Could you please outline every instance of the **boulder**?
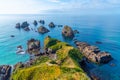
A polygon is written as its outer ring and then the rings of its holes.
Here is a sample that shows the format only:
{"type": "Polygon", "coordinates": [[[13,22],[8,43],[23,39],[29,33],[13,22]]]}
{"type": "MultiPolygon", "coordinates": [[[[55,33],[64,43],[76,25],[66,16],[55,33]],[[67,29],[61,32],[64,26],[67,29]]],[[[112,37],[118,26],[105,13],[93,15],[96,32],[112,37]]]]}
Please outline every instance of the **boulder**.
{"type": "Polygon", "coordinates": [[[38,24],[36,20],[35,19],[33,23],[36,27],[38,24]]]}
{"type": "Polygon", "coordinates": [[[7,65],[3,65],[1,66],[0,67],[0,80],[9,80],[11,71],[11,66],[7,65]]]}
{"type": "Polygon", "coordinates": [[[20,29],[21,25],[20,27],[20,23],[17,23],[15,27],[20,29]]]}
{"type": "Polygon", "coordinates": [[[62,34],[64,37],[73,38],[74,37],[74,33],[71,27],[67,26],[64,26],[63,31],[62,29],[62,34]]]}
{"type": "Polygon", "coordinates": [[[43,26],[41,26],[38,28],[38,32],[43,34],[49,32],[49,30],[43,26]]]}
{"type": "Polygon", "coordinates": [[[55,26],[56,25],[52,22],[48,25],[50,28],[54,28],[55,26]]]}
{"type": "Polygon", "coordinates": [[[41,20],[38,22],[44,25],[45,23],[45,21],[43,20],[41,20]]]}
{"type": "Polygon", "coordinates": [[[89,45],[89,44],[85,42],[81,42],[77,41],[75,43],[77,47],[83,54],[86,58],[93,62],[98,63],[104,63],[102,64],[107,63],[113,59],[110,54],[110,53],[103,51],[101,51],[98,47],[89,45]]]}
{"type": "Polygon", "coordinates": [[[39,54],[40,52],[40,41],[39,40],[31,39],[29,41],[28,39],[27,45],[27,49],[30,54],[39,54]]]}

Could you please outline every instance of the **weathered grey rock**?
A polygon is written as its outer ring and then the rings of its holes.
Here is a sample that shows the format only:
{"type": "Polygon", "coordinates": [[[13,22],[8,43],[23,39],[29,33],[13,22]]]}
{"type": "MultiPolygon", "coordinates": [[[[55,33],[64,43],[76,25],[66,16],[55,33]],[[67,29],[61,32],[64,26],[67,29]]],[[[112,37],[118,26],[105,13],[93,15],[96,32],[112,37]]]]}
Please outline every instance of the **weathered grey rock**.
{"type": "Polygon", "coordinates": [[[21,25],[20,27],[20,23],[17,23],[15,27],[20,29],[21,25]]]}
{"type": "Polygon", "coordinates": [[[98,63],[107,63],[113,59],[110,54],[111,53],[100,51],[100,49],[98,47],[89,45],[88,43],[76,41],[75,43],[77,47],[83,54],[86,58],[93,62],[98,63]]]}
{"type": "Polygon", "coordinates": [[[36,20],[35,19],[33,23],[36,27],[38,24],[36,20]]]}
{"type": "Polygon", "coordinates": [[[41,20],[38,22],[44,25],[45,23],[45,21],[43,20],[41,20]]]}
{"type": "Polygon", "coordinates": [[[74,37],[74,33],[71,27],[67,26],[64,26],[63,30],[62,31],[62,35],[69,38],[73,38],[74,37]]]}
{"type": "Polygon", "coordinates": [[[55,26],[56,25],[52,22],[48,25],[50,28],[54,28],[55,26]]]}
{"type": "Polygon", "coordinates": [[[38,32],[43,34],[49,32],[49,30],[43,26],[41,26],[38,28],[38,32]]]}
{"type": "Polygon", "coordinates": [[[0,66],[0,80],[8,80],[10,77],[11,70],[11,66],[7,65],[4,65],[0,66]]]}
{"type": "Polygon", "coordinates": [[[27,49],[30,54],[39,54],[40,52],[40,41],[39,40],[31,39],[29,41],[28,39],[27,45],[27,49]]]}

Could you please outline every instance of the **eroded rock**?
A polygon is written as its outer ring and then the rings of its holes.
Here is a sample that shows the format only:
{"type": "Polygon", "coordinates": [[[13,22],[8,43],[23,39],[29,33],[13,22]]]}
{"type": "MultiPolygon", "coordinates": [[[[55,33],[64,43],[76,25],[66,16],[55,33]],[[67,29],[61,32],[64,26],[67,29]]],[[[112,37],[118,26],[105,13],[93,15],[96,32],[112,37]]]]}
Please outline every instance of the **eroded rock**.
{"type": "Polygon", "coordinates": [[[38,28],[38,32],[43,34],[49,32],[49,30],[43,26],[41,26],[38,28]]]}
{"type": "Polygon", "coordinates": [[[62,31],[62,35],[66,37],[73,38],[74,37],[74,33],[71,27],[67,26],[64,26],[63,30],[62,31]]]}
{"type": "Polygon", "coordinates": [[[82,52],[84,56],[87,56],[85,57],[93,62],[98,63],[107,63],[113,59],[110,54],[110,53],[104,51],[100,51],[100,49],[98,47],[89,45],[89,44],[85,42],[81,42],[77,41],[75,43],[78,49],[82,52]]]}
{"type": "Polygon", "coordinates": [[[50,28],[54,28],[55,26],[56,25],[52,22],[48,25],[50,28]]]}
{"type": "Polygon", "coordinates": [[[31,39],[29,41],[28,39],[27,45],[27,49],[30,54],[39,54],[40,52],[40,41],[39,40],[31,39]]]}

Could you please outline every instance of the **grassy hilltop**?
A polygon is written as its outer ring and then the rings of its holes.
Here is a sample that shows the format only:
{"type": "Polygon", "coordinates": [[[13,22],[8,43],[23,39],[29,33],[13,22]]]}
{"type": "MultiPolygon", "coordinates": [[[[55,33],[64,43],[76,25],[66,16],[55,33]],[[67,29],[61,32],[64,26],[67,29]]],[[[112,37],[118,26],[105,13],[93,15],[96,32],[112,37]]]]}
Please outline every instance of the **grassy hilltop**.
{"type": "Polygon", "coordinates": [[[45,48],[49,48],[55,51],[57,56],[56,55],[56,59],[53,59],[47,56],[41,56],[36,60],[32,66],[24,68],[17,68],[13,73],[11,77],[11,80],[90,80],[86,74],[79,65],[78,63],[82,58],[83,57],[78,50],[68,44],[64,42],[59,41],[59,40],[48,37],[46,37],[44,41],[44,46],[45,48]]]}

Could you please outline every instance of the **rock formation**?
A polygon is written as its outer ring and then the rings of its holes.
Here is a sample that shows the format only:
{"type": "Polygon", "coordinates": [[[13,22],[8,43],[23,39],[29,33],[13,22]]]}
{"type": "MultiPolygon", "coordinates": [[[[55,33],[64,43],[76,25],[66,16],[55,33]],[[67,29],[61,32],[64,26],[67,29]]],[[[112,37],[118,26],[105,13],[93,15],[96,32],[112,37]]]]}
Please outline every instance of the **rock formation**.
{"type": "Polygon", "coordinates": [[[21,24],[21,28],[22,28],[26,31],[27,31],[31,30],[29,29],[29,25],[27,21],[26,21],[21,24]]]}
{"type": "Polygon", "coordinates": [[[11,66],[7,65],[3,65],[1,66],[0,67],[0,80],[9,80],[11,71],[11,66]]]}
{"type": "Polygon", "coordinates": [[[30,54],[39,54],[40,52],[40,41],[39,40],[31,39],[29,41],[28,39],[27,45],[27,49],[30,54]]]}
{"type": "Polygon", "coordinates": [[[109,53],[104,51],[100,51],[100,49],[98,47],[89,45],[89,44],[85,42],[81,42],[77,41],[75,43],[78,49],[82,52],[85,57],[86,55],[86,58],[93,62],[98,63],[107,63],[113,59],[109,53]]]}
{"type": "Polygon", "coordinates": [[[49,32],[49,30],[43,26],[41,26],[38,28],[38,32],[43,34],[49,32]]]}
{"type": "Polygon", "coordinates": [[[20,27],[20,23],[17,23],[15,27],[20,29],[21,25],[20,27]]]}
{"type": "Polygon", "coordinates": [[[79,34],[79,31],[78,30],[74,30],[74,34],[79,34]]]}
{"type": "Polygon", "coordinates": [[[36,20],[35,19],[33,23],[36,27],[38,24],[36,20]]]}
{"type": "Polygon", "coordinates": [[[56,25],[52,22],[48,25],[50,28],[54,28],[55,26],[56,25]]]}
{"type": "Polygon", "coordinates": [[[62,31],[62,35],[66,37],[73,38],[74,37],[74,33],[71,27],[67,26],[64,26],[63,30],[62,31]]]}
{"type": "Polygon", "coordinates": [[[38,22],[44,25],[45,23],[45,21],[43,20],[41,20],[38,22]]]}

